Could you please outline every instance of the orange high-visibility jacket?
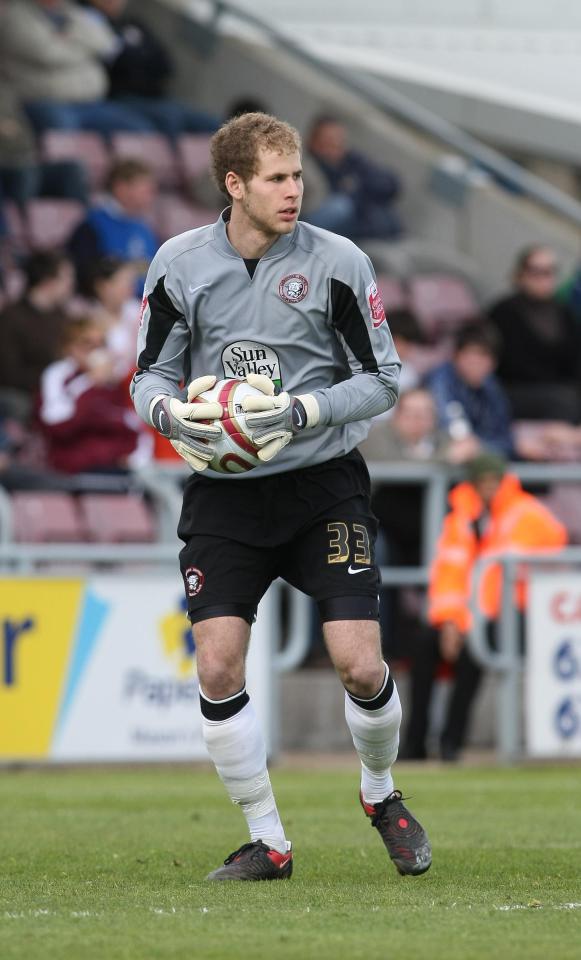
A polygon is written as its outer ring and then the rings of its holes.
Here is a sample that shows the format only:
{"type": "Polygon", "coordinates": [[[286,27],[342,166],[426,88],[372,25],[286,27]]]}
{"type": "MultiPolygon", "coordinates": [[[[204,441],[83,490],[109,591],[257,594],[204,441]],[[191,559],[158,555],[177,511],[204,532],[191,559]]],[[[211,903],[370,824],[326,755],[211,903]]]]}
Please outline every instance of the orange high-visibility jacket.
{"type": "MultiPolygon", "coordinates": [[[[470,483],[462,483],[451,490],[449,501],[452,509],[445,519],[430,573],[429,592],[429,621],[436,626],[451,620],[464,632],[470,628],[472,619],[469,607],[472,585],[472,571],[476,560],[484,555],[502,552],[523,553],[537,553],[559,549],[567,543],[567,534],[563,525],[533,496],[523,491],[517,476],[506,474],[491,504],[488,521],[481,540],[477,538],[474,522],[482,513],[483,503],[475,488],[470,483]]],[[[481,577],[478,595],[479,607],[486,617],[492,619],[498,615],[500,607],[502,570],[499,564],[489,564],[481,577]]],[[[526,603],[526,584],[521,582],[516,585],[515,602],[522,611],[526,603]]]]}

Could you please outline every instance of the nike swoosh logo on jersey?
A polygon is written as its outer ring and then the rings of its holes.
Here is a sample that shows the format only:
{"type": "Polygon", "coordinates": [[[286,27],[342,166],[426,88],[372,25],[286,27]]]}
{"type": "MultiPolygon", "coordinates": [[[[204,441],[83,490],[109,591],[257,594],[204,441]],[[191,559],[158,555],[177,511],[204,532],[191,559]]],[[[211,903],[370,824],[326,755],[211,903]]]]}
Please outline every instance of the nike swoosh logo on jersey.
{"type": "Polygon", "coordinates": [[[352,565],[349,565],[347,573],[352,574],[357,574],[361,572],[369,571],[372,568],[368,566],[367,567],[363,567],[353,568],[352,565]]]}
{"type": "Polygon", "coordinates": [[[189,287],[189,293],[192,294],[201,289],[210,285],[209,283],[203,283],[203,284],[195,286],[191,285],[189,287]]]}

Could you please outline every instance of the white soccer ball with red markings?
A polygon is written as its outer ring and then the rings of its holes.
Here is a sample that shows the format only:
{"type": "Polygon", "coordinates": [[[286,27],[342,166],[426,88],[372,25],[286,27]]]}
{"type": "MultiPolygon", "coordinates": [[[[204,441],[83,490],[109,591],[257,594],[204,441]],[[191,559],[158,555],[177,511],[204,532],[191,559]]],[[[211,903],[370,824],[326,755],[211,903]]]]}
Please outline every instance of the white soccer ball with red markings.
{"type": "Polygon", "coordinates": [[[222,406],[223,412],[222,419],[215,422],[221,426],[221,437],[213,444],[217,452],[209,464],[209,469],[226,474],[242,473],[254,469],[261,462],[257,456],[258,448],[251,439],[241,401],[248,396],[265,396],[259,390],[245,382],[234,378],[217,381],[214,387],[201,393],[194,402],[217,401],[222,406]]]}

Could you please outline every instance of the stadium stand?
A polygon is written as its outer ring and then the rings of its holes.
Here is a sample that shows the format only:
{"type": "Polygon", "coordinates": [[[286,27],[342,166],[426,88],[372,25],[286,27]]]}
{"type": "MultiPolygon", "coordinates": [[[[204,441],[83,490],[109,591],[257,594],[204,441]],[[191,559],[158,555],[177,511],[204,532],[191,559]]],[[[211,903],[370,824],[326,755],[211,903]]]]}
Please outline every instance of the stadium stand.
{"type": "Polygon", "coordinates": [[[47,492],[14,492],[11,497],[13,537],[17,543],[70,543],[81,542],[87,538],[74,498],[69,493],[47,492]]]}
{"type": "Polygon", "coordinates": [[[156,531],[152,516],[141,495],[128,493],[126,494],[86,494],[79,497],[79,508],[86,540],[101,543],[120,543],[124,542],[139,543],[150,543],[156,540],[156,531]]]}
{"type": "Polygon", "coordinates": [[[46,161],[58,161],[74,157],[82,163],[88,175],[90,188],[94,191],[102,188],[110,163],[110,155],[103,138],[96,133],[87,131],[48,130],[40,137],[41,155],[46,161]]]}
{"type": "Polygon", "coordinates": [[[115,159],[124,159],[129,158],[141,160],[146,160],[156,179],[159,186],[166,189],[178,188],[180,176],[174,153],[167,140],[161,134],[117,133],[111,138],[111,149],[115,159]]]}

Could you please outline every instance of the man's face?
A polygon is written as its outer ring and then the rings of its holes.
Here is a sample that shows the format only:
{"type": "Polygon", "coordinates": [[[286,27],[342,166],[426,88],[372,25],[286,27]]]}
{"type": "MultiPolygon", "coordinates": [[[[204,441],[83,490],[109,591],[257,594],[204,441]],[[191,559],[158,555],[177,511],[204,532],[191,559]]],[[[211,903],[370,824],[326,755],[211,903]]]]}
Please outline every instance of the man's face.
{"type": "Polygon", "coordinates": [[[486,473],[474,480],[473,485],[481,497],[486,507],[489,507],[500,486],[502,478],[494,473],[486,473]]]}
{"type": "Polygon", "coordinates": [[[435,412],[433,400],[428,393],[421,391],[415,391],[406,396],[402,397],[395,409],[393,422],[396,430],[403,439],[410,443],[415,443],[432,434],[435,429],[435,412]]]}
{"type": "Polygon", "coordinates": [[[246,182],[237,177],[232,196],[251,226],[268,236],[274,237],[290,233],[295,227],[302,203],[303,188],[301,158],[298,151],[286,154],[268,150],[260,150],[258,157],[258,171],[246,182]]]}
{"type": "Polygon", "coordinates": [[[333,165],[340,163],[346,152],[347,146],[346,131],[342,124],[335,122],[326,122],[321,124],[314,130],[310,140],[310,148],[313,154],[318,157],[323,161],[333,165]]]}
{"type": "Polygon", "coordinates": [[[454,358],[454,364],[461,379],[469,386],[473,388],[479,388],[493,371],[496,364],[494,357],[489,351],[476,344],[464,346],[465,347],[457,352],[454,358]]]}
{"type": "Polygon", "coordinates": [[[547,300],[552,298],[555,293],[557,282],[557,263],[554,254],[547,248],[539,248],[531,253],[530,257],[517,278],[517,282],[520,289],[531,298],[539,300],[547,300]]]}

